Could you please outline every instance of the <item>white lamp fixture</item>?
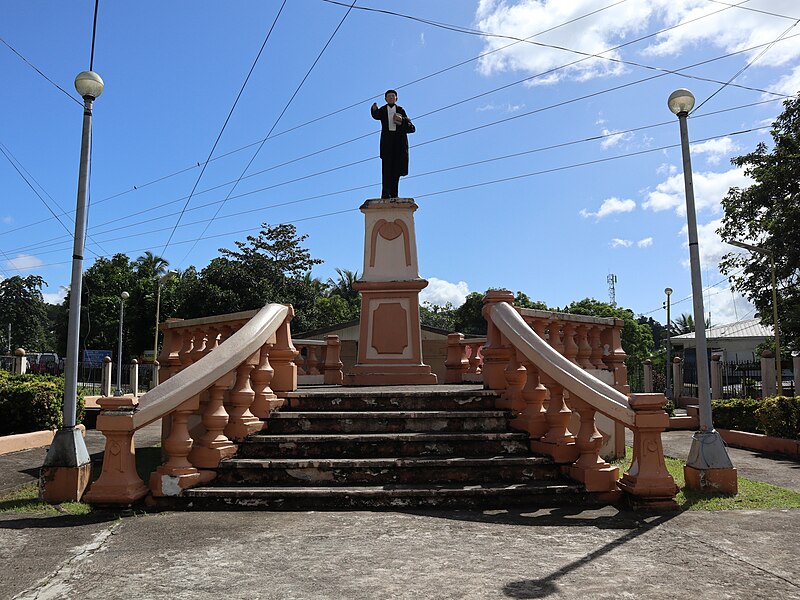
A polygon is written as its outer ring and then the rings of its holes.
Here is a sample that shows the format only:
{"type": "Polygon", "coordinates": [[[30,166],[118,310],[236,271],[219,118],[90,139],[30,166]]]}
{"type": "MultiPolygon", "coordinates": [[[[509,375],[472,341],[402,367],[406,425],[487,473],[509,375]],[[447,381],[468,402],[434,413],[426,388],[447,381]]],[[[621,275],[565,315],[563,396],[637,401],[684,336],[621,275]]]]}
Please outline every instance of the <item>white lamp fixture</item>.
{"type": "Polygon", "coordinates": [[[101,95],[104,89],[104,83],[101,77],[96,73],[92,71],[83,71],[76,76],[75,83],[75,88],[81,97],[95,99],[101,95]]]}
{"type": "Polygon", "coordinates": [[[694,108],[695,102],[695,97],[688,89],[680,88],[671,93],[668,99],[668,107],[674,114],[679,115],[682,113],[688,114],[694,108]]]}

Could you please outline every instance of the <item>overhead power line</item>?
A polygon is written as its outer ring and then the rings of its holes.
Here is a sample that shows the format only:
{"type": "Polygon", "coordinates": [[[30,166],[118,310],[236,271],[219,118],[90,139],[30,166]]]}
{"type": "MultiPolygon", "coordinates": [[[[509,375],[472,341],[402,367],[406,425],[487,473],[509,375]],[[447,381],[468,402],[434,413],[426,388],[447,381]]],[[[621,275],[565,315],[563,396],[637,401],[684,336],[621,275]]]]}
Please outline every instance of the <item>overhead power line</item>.
{"type": "Polygon", "coordinates": [[[83,107],[83,103],[51,79],[37,67],[29,61],[12,46],[1,37],[0,41],[24,62],[33,69],[46,80],[72,100],[83,107]]]}

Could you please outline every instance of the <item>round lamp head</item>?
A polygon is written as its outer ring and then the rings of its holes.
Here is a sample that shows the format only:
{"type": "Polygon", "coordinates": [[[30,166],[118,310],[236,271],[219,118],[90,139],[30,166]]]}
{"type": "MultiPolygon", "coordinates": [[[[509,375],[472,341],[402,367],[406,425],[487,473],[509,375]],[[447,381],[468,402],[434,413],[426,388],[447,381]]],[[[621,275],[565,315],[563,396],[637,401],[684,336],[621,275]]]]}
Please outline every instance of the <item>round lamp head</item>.
{"type": "Polygon", "coordinates": [[[683,113],[689,113],[693,108],[695,104],[695,96],[687,89],[681,88],[671,93],[668,99],[668,107],[674,114],[679,115],[683,113]]]}
{"type": "Polygon", "coordinates": [[[92,71],[83,71],[76,76],[75,83],[75,88],[83,98],[89,97],[93,99],[97,98],[102,94],[104,87],[104,83],[101,77],[96,73],[92,71]]]}
{"type": "Polygon", "coordinates": [[[664,291],[667,296],[669,296],[671,295],[673,291],[672,288],[667,287],[664,291]]]}
{"type": "Polygon", "coordinates": [[[128,299],[130,296],[130,295],[127,291],[123,291],[120,296],[123,301],[128,299]]]}

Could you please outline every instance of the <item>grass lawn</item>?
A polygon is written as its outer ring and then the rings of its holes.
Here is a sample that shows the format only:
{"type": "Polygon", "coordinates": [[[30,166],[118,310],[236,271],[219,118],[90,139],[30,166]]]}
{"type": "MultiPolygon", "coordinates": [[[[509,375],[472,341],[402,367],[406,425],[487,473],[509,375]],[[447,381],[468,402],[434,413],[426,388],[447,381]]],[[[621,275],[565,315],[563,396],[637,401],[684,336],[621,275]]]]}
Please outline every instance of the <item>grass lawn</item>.
{"type": "MultiPolygon", "coordinates": [[[[714,495],[697,492],[693,490],[685,489],[684,469],[685,461],[673,458],[666,457],[665,461],[668,470],[674,479],[680,490],[675,499],[682,510],[704,510],[708,511],[725,510],[779,508],[800,508],[800,493],[773,485],[749,480],[739,476],[738,481],[738,494],[734,496],[728,495],[714,495]]],[[[620,466],[620,471],[624,472],[632,459],[632,448],[627,447],[625,458],[614,462],[620,466]]]]}

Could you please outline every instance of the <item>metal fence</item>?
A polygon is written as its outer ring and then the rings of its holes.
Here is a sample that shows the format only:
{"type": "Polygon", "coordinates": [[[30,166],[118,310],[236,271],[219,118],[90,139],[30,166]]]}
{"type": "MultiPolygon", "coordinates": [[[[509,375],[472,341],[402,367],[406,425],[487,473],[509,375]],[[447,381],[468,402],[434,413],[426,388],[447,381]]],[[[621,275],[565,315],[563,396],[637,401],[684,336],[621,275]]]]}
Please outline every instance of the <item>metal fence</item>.
{"type": "MultiPolygon", "coordinates": [[[[730,361],[732,362],[720,362],[722,381],[723,398],[758,398],[763,397],[762,384],[762,375],[760,361],[730,361]]],[[[696,364],[683,364],[683,396],[698,398],[697,373],[696,364]]],[[[784,395],[796,395],[795,381],[791,369],[791,363],[784,362],[782,372],[782,386],[784,395]]]]}

